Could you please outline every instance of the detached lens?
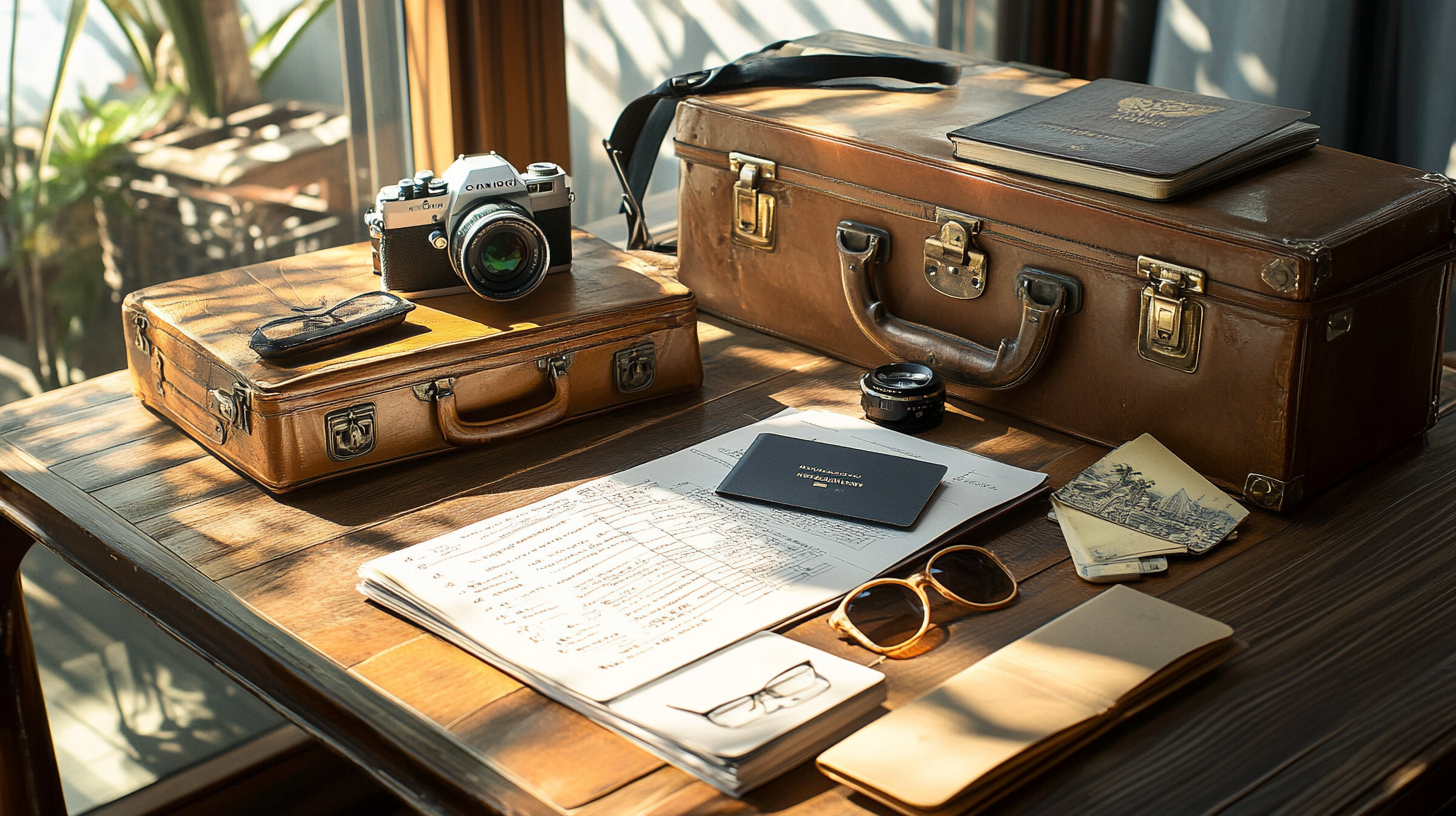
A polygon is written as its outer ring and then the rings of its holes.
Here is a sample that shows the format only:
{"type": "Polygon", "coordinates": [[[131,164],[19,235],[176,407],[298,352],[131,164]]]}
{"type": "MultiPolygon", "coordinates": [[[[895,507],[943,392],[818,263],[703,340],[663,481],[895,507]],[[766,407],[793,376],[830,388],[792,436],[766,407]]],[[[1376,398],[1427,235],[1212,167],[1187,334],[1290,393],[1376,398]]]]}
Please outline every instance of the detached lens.
{"type": "Polygon", "coordinates": [[[895,363],[878,367],[861,378],[861,405],[868,419],[880,425],[908,433],[919,433],[935,427],[942,421],[945,401],[944,381],[928,367],[912,363],[895,363]]]}
{"type": "Polygon", "coordinates": [[[893,649],[909,642],[916,636],[925,621],[926,611],[919,594],[904,584],[894,583],[882,583],[863,589],[849,601],[845,608],[847,619],[865,637],[882,649],[893,649]]]}
{"type": "Polygon", "coordinates": [[[1014,580],[1007,570],[989,554],[975,549],[955,549],[941,552],[929,565],[930,576],[946,590],[968,603],[980,605],[992,605],[1003,602],[1012,597],[1016,589],[1014,580]]]}

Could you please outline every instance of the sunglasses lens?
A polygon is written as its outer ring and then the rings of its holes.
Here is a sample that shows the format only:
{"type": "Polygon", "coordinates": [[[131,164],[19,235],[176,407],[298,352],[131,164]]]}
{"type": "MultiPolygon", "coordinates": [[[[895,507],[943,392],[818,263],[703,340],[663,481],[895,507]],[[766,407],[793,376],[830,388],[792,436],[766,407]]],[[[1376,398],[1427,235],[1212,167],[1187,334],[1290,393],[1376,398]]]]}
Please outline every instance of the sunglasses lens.
{"type": "Polygon", "coordinates": [[[930,564],[930,575],[942,586],[963,600],[975,604],[990,605],[1008,600],[1015,592],[1016,584],[1006,569],[987,553],[972,549],[959,549],[941,553],[930,564]]]}
{"type": "Polygon", "coordinates": [[[881,648],[892,649],[908,642],[918,633],[925,619],[925,608],[918,594],[903,584],[877,584],[862,590],[850,600],[845,609],[849,622],[855,626],[863,636],[881,648]]]}

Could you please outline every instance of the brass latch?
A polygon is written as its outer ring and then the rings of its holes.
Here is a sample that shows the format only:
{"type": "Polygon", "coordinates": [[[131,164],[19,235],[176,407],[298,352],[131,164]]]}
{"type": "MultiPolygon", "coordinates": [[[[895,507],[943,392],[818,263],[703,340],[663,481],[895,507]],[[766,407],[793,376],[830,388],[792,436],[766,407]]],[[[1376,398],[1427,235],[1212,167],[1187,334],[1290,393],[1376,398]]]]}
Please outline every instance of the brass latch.
{"type": "Polygon", "coordinates": [[[1151,282],[1142,292],[1139,337],[1139,353],[1142,358],[1177,370],[1191,373],[1197,369],[1203,319],[1203,306],[1199,301],[1187,299],[1186,294],[1205,292],[1205,276],[1202,271],[1139,255],[1137,262],[1137,273],[1151,282]]]}
{"type": "Polygon", "coordinates": [[[614,355],[614,367],[617,390],[622,393],[630,393],[646,389],[652,385],[655,380],[655,347],[650,341],[637,346],[617,351],[614,355]]]}
{"type": "Polygon", "coordinates": [[[145,354],[150,356],[153,346],[147,333],[149,328],[149,321],[147,317],[140,315],[134,315],[132,319],[136,333],[134,340],[135,346],[145,354]]]}
{"type": "MultiPolygon", "coordinates": [[[[220,389],[209,389],[208,394],[212,410],[225,421],[226,426],[251,434],[250,414],[251,410],[251,391],[241,383],[235,383],[231,391],[220,389]]],[[[219,427],[219,435],[225,437],[218,442],[225,441],[226,432],[219,427]]]]}
{"type": "Polygon", "coordinates": [[[330,412],[324,416],[326,452],[331,460],[339,462],[365,455],[373,451],[376,445],[377,431],[377,409],[374,403],[362,403],[330,412]]]}
{"type": "Polygon", "coordinates": [[[974,245],[974,237],[982,229],[982,221],[975,217],[937,208],[938,233],[924,241],[924,273],[927,281],[937,292],[956,299],[974,299],[984,293],[987,277],[987,256],[974,245]]]}
{"type": "Polygon", "coordinates": [[[738,176],[733,191],[732,211],[730,215],[734,240],[739,243],[757,249],[770,250],[774,249],[774,198],[761,190],[759,186],[761,181],[778,177],[775,162],[731,151],[729,155],[729,169],[738,176]]]}

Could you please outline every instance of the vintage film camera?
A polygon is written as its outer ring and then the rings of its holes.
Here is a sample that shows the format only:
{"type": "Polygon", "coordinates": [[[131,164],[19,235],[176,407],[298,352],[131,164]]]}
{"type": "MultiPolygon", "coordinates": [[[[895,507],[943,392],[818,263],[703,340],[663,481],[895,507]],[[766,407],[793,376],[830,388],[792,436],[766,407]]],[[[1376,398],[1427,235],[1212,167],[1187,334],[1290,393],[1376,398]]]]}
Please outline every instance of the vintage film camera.
{"type": "Polygon", "coordinates": [[[365,218],[371,238],[375,271],[381,275],[383,288],[414,299],[471,291],[487,300],[506,301],[522,297],[534,290],[547,274],[571,269],[570,189],[567,174],[553,162],[530,163],[524,176],[495,152],[458,157],[440,178],[428,170],[381,189],[365,218]]]}

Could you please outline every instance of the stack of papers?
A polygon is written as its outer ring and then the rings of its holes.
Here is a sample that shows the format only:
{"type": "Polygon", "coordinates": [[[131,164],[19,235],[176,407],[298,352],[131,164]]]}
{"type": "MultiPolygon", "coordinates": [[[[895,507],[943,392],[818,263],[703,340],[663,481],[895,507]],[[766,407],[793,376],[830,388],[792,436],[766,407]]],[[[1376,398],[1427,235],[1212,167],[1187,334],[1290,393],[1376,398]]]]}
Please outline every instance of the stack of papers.
{"type": "MultiPolygon", "coordinates": [[[[368,562],[359,568],[360,592],[731,794],[749,789],[812,753],[813,746],[736,743],[731,750],[679,729],[681,718],[655,719],[639,700],[656,701],[653,682],[753,635],[821,610],[855,587],[908,561],[991,509],[1025,496],[1043,483],[1045,476],[872,425],[862,420],[825,412],[787,412],[618,474],[580,485],[543,501],[472,524],[452,533],[368,562]],[[898,529],[719,496],[713,491],[761,432],[913,458],[946,466],[946,478],[913,527],[898,529]],[[772,760],[756,759],[745,776],[743,758],[757,749],[772,760]]],[[[764,682],[779,670],[776,659],[744,666],[742,677],[764,682]]],[[[833,723],[808,733],[809,738],[839,731],[833,723]]],[[[838,719],[859,716],[852,703],[838,719]]],[[[845,679],[841,692],[863,682],[845,679]]]]}
{"type": "Polygon", "coordinates": [[[1079,576],[1093,582],[1125,581],[1167,569],[1167,555],[1200,554],[1229,537],[1238,524],[1249,512],[1201,476],[1150,435],[1145,434],[1113,451],[1052,495],[1052,504],[1079,576]]]}

